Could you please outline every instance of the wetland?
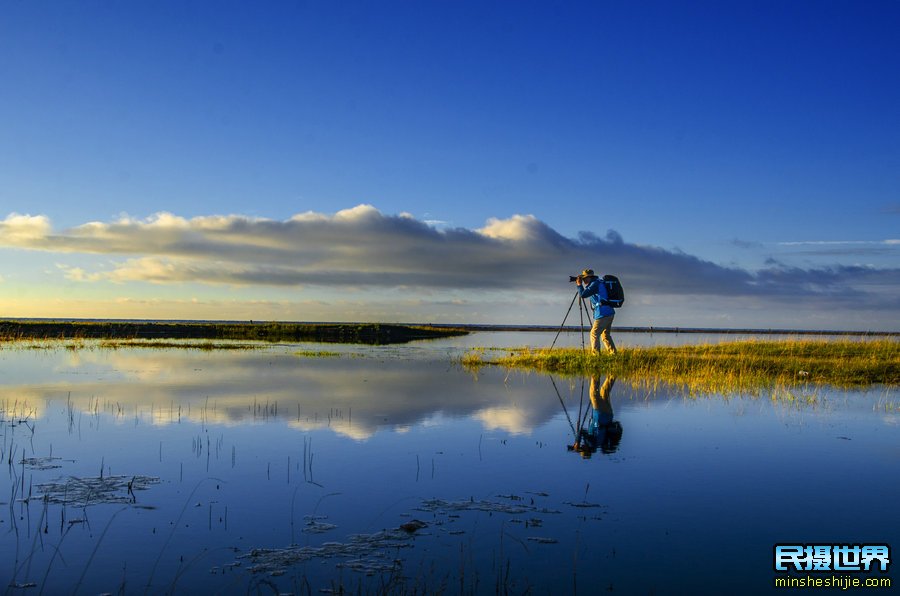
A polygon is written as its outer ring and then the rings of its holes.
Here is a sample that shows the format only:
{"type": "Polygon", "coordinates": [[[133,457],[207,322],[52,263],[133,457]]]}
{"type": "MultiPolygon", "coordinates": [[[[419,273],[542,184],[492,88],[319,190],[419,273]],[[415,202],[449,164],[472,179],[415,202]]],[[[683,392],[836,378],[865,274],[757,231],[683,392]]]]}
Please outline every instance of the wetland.
{"type": "MultiPolygon", "coordinates": [[[[647,381],[647,373],[672,368],[657,361],[633,369],[577,364],[570,368],[500,361],[540,352],[554,338],[552,333],[477,333],[390,345],[227,339],[106,344],[91,338],[5,342],[0,349],[0,540],[4,554],[0,569],[5,593],[441,593],[650,593],[707,592],[758,593],[773,589],[772,548],[778,542],[900,543],[895,517],[900,490],[894,471],[900,460],[900,397],[890,375],[875,382],[831,383],[799,360],[786,368],[811,374],[728,389],[721,383],[689,382],[710,369],[696,368],[647,381]]],[[[616,337],[623,352],[667,351],[685,343],[727,347],[737,338],[625,334],[616,337]]],[[[566,334],[559,353],[570,364],[578,359],[579,334],[566,334]]],[[[896,370],[896,345],[867,348],[887,357],[880,370],[896,370]]],[[[831,338],[839,359],[848,338],[831,338]]],[[[801,358],[798,338],[773,338],[793,344],[801,358]]]]}

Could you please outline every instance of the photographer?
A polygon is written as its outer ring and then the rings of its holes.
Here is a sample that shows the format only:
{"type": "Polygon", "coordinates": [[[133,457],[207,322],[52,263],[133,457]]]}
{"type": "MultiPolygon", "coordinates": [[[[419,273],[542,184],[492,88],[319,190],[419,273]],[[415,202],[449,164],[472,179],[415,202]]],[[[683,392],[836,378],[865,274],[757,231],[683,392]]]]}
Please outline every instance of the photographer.
{"type": "Polygon", "coordinates": [[[616,348],[611,335],[611,327],[615,313],[614,308],[607,303],[608,298],[606,287],[592,269],[586,269],[575,279],[581,298],[589,298],[592,306],[594,319],[590,334],[592,354],[599,355],[600,341],[602,341],[608,353],[615,354],[616,348]]]}

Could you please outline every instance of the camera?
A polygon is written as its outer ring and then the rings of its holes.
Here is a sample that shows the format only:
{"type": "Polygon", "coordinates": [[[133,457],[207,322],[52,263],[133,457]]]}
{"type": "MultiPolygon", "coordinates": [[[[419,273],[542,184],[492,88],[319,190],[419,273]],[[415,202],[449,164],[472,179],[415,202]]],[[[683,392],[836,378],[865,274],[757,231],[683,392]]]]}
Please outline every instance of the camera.
{"type": "Polygon", "coordinates": [[[576,282],[579,276],[569,276],[569,282],[571,283],[576,282]]]}

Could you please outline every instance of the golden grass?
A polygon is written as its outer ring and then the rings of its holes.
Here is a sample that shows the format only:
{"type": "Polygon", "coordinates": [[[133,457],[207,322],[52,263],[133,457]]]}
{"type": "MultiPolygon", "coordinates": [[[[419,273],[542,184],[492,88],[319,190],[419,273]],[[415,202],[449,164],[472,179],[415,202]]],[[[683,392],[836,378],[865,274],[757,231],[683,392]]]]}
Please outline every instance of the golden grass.
{"type": "Polygon", "coordinates": [[[900,342],[889,340],[857,341],[810,341],[745,341],[729,343],[620,349],[617,354],[593,356],[579,349],[536,350],[525,348],[504,351],[503,355],[489,355],[485,349],[468,352],[460,361],[464,366],[473,367],[492,365],[574,375],[607,374],[639,381],[643,384],[665,383],[686,387],[693,392],[734,392],[777,386],[789,387],[813,384],[843,387],[862,387],[877,384],[900,385],[900,342]]]}

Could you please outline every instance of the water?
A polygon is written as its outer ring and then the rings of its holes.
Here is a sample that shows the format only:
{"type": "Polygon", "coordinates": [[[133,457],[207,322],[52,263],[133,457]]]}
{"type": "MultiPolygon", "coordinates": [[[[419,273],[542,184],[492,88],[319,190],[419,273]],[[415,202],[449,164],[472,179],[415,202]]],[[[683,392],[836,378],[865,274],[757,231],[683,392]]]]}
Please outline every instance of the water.
{"type": "Polygon", "coordinates": [[[582,419],[591,421],[591,379],[558,379],[539,374],[488,368],[474,375],[452,361],[472,345],[548,345],[554,334],[488,334],[394,347],[303,345],[232,351],[168,349],[0,349],[0,428],[4,470],[0,482],[0,578],[9,593],[36,593],[244,593],[248,591],[308,593],[340,588],[371,592],[538,593],[757,593],[772,590],[774,543],[899,543],[896,510],[900,489],[894,471],[900,460],[900,401],[894,389],[800,391],[792,403],[763,396],[686,398],[673,388],[650,392],[618,378],[603,403],[602,377],[594,380],[597,411],[622,427],[587,457],[570,448],[582,419]],[[296,356],[298,350],[338,351],[338,356],[313,358],[296,356]]]}

